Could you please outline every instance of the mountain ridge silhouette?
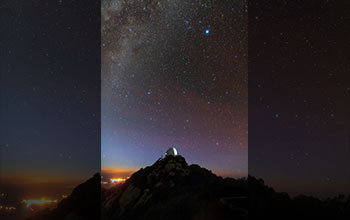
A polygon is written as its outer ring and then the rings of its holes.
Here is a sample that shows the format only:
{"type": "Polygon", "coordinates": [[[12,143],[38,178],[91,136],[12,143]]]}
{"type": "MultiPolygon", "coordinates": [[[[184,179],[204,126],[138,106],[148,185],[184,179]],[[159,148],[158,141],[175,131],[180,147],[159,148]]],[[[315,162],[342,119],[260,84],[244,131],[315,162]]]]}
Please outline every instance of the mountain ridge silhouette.
{"type": "Polygon", "coordinates": [[[170,155],[158,160],[152,165],[141,169],[136,172],[124,183],[111,189],[102,191],[102,218],[107,220],[112,219],[153,219],[151,220],[164,219],[232,219],[233,216],[238,219],[246,219],[248,216],[248,206],[247,197],[248,195],[246,178],[237,180],[230,178],[224,178],[217,176],[210,171],[195,164],[189,165],[183,157],[178,155],[174,156],[170,155]]]}
{"type": "Polygon", "coordinates": [[[250,218],[255,219],[326,219],[342,220],[350,219],[350,195],[331,198],[323,200],[310,196],[300,195],[292,198],[285,192],[276,192],[273,188],[266,185],[263,180],[250,176],[241,179],[225,178],[216,175],[210,171],[195,164],[188,165],[184,157],[178,155],[165,157],[158,160],[152,165],[136,171],[125,183],[119,184],[109,189],[101,188],[101,179],[99,174],[95,174],[92,178],[76,187],[70,196],[59,203],[57,209],[40,211],[34,216],[25,220],[92,220],[96,219],[109,220],[161,220],[165,219],[170,220],[180,219],[185,220],[205,220],[246,219],[250,218]]]}

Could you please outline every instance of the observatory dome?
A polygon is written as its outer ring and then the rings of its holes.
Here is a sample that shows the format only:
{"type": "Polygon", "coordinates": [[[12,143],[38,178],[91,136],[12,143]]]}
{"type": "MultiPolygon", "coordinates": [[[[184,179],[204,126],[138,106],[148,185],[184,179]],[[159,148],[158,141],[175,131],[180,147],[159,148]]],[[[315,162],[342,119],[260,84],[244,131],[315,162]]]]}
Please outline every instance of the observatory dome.
{"type": "Polygon", "coordinates": [[[178,152],[176,148],[174,147],[169,148],[166,152],[165,155],[165,156],[174,155],[172,156],[177,156],[178,154],[178,152]]]}

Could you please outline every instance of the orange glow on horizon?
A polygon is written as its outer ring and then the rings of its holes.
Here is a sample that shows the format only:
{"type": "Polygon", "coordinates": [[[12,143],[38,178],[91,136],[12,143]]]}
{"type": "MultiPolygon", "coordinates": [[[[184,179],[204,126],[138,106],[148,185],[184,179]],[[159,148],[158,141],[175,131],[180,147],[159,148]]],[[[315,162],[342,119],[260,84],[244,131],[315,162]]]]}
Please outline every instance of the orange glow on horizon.
{"type": "Polygon", "coordinates": [[[86,178],[56,176],[58,177],[50,176],[42,176],[34,174],[32,176],[28,176],[27,174],[23,175],[17,174],[10,174],[8,175],[4,175],[4,178],[2,178],[3,181],[8,184],[19,185],[26,185],[47,184],[67,184],[76,185],[86,180],[86,178]]]}
{"type": "Polygon", "coordinates": [[[110,179],[111,183],[117,183],[115,184],[124,182],[127,180],[124,178],[112,178],[114,179],[110,179]]]}
{"type": "MultiPolygon", "coordinates": [[[[101,174],[104,174],[110,178],[110,176],[118,176],[118,178],[124,178],[127,179],[134,173],[137,172],[138,169],[127,169],[123,168],[107,167],[102,167],[101,172],[101,174]]],[[[213,169],[212,172],[217,175],[220,176],[224,177],[237,178],[243,178],[248,176],[248,173],[243,171],[230,171],[217,169],[213,169]]],[[[101,181],[101,184],[106,184],[105,181],[101,181]]],[[[102,180],[104,177],[105,176],[101,175],[102,180]]],[[[113,178],[113,179],[117,179],[117,178],[113,178]]]]}
{"type": "Polygon", "coordinates": [[[118,173],[122,173],[120,174],[126,173],[124,174],[133,173],[138,169],[129,168],[131,169],[116,168],[114,167],[104,167],[101,169],[101,173],[113,174],[118,173]]]}
{"type": "Polygon", "coordinates": [[[102,168],[101,173],[101,184],[103,185],[107,185],[105,182],[114,184],[119,183],[125,182],[136,170],[123,169],[115,168],[111,168],[105,169],[107,168],[102,168]]]}

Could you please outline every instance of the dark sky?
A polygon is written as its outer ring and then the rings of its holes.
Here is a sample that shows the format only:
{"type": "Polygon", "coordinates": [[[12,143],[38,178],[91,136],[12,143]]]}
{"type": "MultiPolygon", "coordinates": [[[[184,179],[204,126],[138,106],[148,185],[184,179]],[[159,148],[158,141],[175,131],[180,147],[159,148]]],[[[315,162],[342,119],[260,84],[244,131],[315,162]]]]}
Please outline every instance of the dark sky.
{"type": "Polygon", "coordinates": [[[171,1],[146,0],[142,1],[111,1],[105,0],[102,4],[102,150],[102,167],[112,169],[137,169],[154,163],[169,147],[176,146],[189,163],[195,163],[212,170],[220,175],[231,176],[247,176],[248,162],[248,127],[247,40],[247,8],[246,1],[231,0],[221,1],[194,0],[190,1],[177,0],[171,1]]]}
{"type": "Polygon", "coordinates": [[[100,156],[103,168],[124,169],[136,169],[152,164],[169,146],[176,146],[189,163],[196,163],[224,176],[244,176],[248,171],[248,68],[249,72],[249,172],[263,179],[279,191],[312,194],[320,196],[348,192],[350,179],[349,148],[350,77],[349,42],[349,3],[329,0],[309,1],[249,1],[249,29],[247,2],[238,0],[216,1],[186,0],[102,1],[102,41],[100,46],[100,2],[64,0],[43,3],[39,1],[1,1],[0,26],[1,113],[0,148],[0,176],[2,180],[10,177],[46,180],[57,178],[74,178],[85,179],[100,169],[100,156]],[[102,127],[100,118],[102,88],[102,127]],[[102,77],[100,60],[102,54],[102,77]]]}
{"type": "Polygon", "coordinates": [[[20,178],[24,181],[50,181],[57,179],[74,179],[85,180],[100,170],[100,14],[99,3],[94,1],[48,1],[44,3],[40,1],[7,1],[1,1],[0,33],[1,91],[0,114],[1,118],[0,143],[0,174],[2,181],[9,178],[20,178]]]}
{"type": "Polygon", "coordinates": [[[341,3],[341,1],[277,1],[273,4],[261,0],[250,1],[249,8],[249,173],[261,177],[279,191],[287,191],[294,194],[299,193],[313,194],[321,196],[339,193],[349,192],[350,184],[349,116],[350,108],[350,60],[348,55],[350,48],[350,36],[349,3],[341,3]]]}

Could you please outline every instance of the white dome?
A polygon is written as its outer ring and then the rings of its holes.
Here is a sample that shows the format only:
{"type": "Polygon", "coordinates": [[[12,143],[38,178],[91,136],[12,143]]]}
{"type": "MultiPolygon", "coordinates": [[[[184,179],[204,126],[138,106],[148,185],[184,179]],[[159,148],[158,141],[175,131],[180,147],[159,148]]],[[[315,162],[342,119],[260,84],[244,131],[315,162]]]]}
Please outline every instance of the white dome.
{"type": "Polygon", "coordinates": [[[173,148],[170,148],[166,151],[165,156],[173,155],[174,156],[178,155],[178,152],[176,148],[175,147],[171,147],[173,148]]]}

